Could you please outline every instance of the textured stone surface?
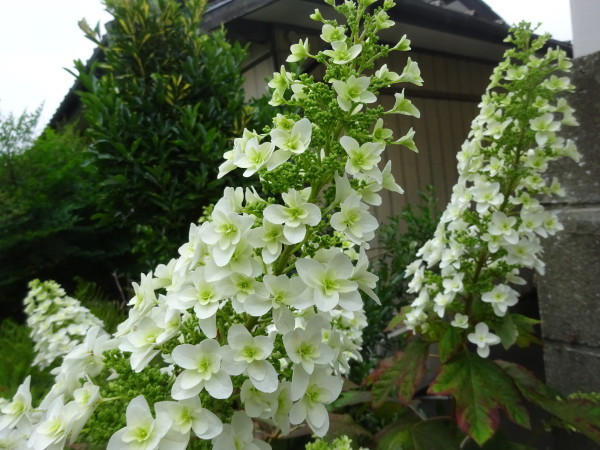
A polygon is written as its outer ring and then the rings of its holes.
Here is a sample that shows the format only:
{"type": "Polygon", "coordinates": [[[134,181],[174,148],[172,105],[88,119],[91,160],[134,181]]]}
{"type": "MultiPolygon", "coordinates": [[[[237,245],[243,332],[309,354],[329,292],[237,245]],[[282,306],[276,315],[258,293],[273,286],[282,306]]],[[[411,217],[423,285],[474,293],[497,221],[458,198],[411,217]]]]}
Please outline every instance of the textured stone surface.
{"type": "MultiPolygon", "coordinates": [[[[592,55],[574,60],[572,80],[577,90],[567,98],[574,108],[581,127],[567,127],[562,137],[574,139],[582,156],[582,164],[578,165],[569,160],[555,162],[547,175],[558,177],[567,194],[564,198],[545,200],[546,205],[557,212],[565,229],[553,237],[543,240],[544,253],[543,258],[546,263],[546,274],[538,279],[538,295],[544,342],[544,364],[547,383],[564,394],[591,391],[600,392],[600,52],[592,55]]],[[[583,450],[600,449],[598,445],[580,435],[556,429],[553,434],[553,449],[583,450]]]]}
{"type": "Polygon", "coordinates": [[[565,228],[555,236],[544,240],[544,260],[546,264],[546,274],[539,278],[538,289],[542,321],[542,330],[544,338],[573,344],[578,343],[588,346],[600,346],[600,256],[600,206],[591,208],[564,208],[558,211],[559,217],[565,228]]]}
{"type": "Polygon", "coordinates": [[[586,347],[579,345],[571,345],[560,342],[544,341],[544,360],[546,372],[546,380],[549,385],[566,395],[575,392],[600,392],[600,349],[586,347]]]}
{"type": "Polygon", "coordinates": [[[600,141],[599,137],[600,129],[600,52],[573,61],[573,69],[571,75],[572,82],[576,86],[575,92],[567,96],[568,103],[577,110],[575,115],[580,123],[580,127],[564,127],[562,136],[574,140],[583,156],[582,164],[578,165],[569,159],[554,162],[547,175],[558,177],[566,191],[567,196],[563,198],[554,198],[547,201],[551,203],[590,204],[600,204],[600,141]]]}

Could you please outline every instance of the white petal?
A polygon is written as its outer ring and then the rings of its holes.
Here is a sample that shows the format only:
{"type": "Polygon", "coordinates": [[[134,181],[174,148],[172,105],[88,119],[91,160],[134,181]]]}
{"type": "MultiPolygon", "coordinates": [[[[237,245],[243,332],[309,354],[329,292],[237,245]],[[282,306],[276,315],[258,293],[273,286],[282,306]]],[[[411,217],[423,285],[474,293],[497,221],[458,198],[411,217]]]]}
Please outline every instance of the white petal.
{"type": "Polygon", "coordinates": [[[228,398],[231,394],[233,390],[233,386],[230,378],[224,371],[220,371],[215,374],[205,383],[205,387],[207,391],[213,398],[222,399],[228,398]]]}
{"type": "Polygon", "coordinates": [[[301,242],[304,238],[306,234],[306,228],[304,224],[302,224],[296,227],[291,227],[285,224],[283,231],[284,235],[288,241],[292,244],[296,244],[301,242]]]}

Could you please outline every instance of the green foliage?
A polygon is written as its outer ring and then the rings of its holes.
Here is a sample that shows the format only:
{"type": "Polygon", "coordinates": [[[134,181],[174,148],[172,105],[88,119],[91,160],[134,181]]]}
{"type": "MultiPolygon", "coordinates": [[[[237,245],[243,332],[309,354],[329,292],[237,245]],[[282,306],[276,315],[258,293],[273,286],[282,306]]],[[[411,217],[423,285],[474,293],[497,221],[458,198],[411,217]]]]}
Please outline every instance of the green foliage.
{"type": "Polygon", "coordinates": [[[29,335],[30,331],[28,327],[19,324],[10,319],[4,319],[0,324],[0,358],[0,397],[11,399],[27,376],[32,375],[31,390],[33,403],[37,404],[47,393],[53,383],[53,377],[48,370],[40,370],[32,364],[35,357],[34,344],[29,335]]]}
{"type": "Polygon", "coordinates": [[[581,394],[570,398],[566,398],[553,389],[543,383],[527,370],[516,364],[503,361],[497,363],[511,376],[522,396],[537,406],[548,412],[570,429],[582,433],[597,443],[600,442],[600,405],[597,395],[582,396],[581,394]]]}
{"type": "Polygon", "coordinates": [[[111,375],[119,375],[115,378],[101,384],[101,396],[105,399],[111,399],[100,404],[86,425],[78,441],[90,444],[92,448],[104,448],[112,435],[118,430],[126,425],[125,410],[131,400],[139,395],[143,395],[151,405],[159,401],[170,400],[170,386],[172,382],[171,376],[159,370],[159,368],[150,366],[140,373],[134,373],[130,366],[129,359],[118,350],[105,352],[105,367],[98,379],[105,380],[111,375]]]}
{"type": "MultiPolygon", "coordinates": [[[[9,155],[21,154],[31,146],[35,138],[35,129],[38,123],[42,110],[42,105],[32,113],[23,112],[20,116],[16,117],[11,113],[4,117],[0,111],[0,154],[9,155]]],[[[3,160],[4,163],[9,160],[3,160]]]]}
{"type": "Polygon", "coordinates": [[[98,31],[82,25],[87,37],[97,43],[103,53],[103,61],[88,69],[80,61],[76,62],[77,77],[85,88],[79,94],[84,106],[84,115],[93,144],[93,153],[102,181],[99,186],[100,219],[107,223],[116,223],[135,237],[134,251],[146,268],[174,257],[179,244],[187,235],[190,223],[197,221],[203,206],[214,202],[221,194],[224,186],[237,183],[231,180],[216,180],[217,168],[222,161],[224,151],[229,149],[232,137],[239,134],[245,125],[260,125],[252,120],[253,109],[244,106],[240,67],[246,53],[242,45],[227,42],[223,29],[205,35],[199,28],[206,1],[201,0],[148,2],[144,0],[106,0],[107,9],[114,17],[106,39],[100,39],[98,31]]]}
{"type": "Polygon", "coordinates": [[[352,439],[346,436],[342,436],[337,438],[330,442],[328,442],[322,439],[318,439],[314,441],[307,444],[304,450],[352,450],[352,439]]]}
{"type": "Polygon", "coordinates": [[[125,320],[126,316],[123,303],[116,301],[108,296],[104,290],[97,283],[84,280],[77,276],[75,279],[77,286],[74,292],[73,297],[77,299],[97,317],[104,323],[104,330],[110,333],[114,333],[118,325],[125,320]]]}
{"type": "Polygon", "coordinates": [[[407,416],[403,420],[394,422],[383,429],[377,436],[377,450],[397,449],[408,450],[458,450],[459,446],[456,439],[456,433],[442,421],[438,420],[417,420],[413,417],[407,416]]]}
{"type": "Polygon", "coordinates": [[[20,301],[24,296],[27,282],[33,278],[55,279],[67,286],[75,273],[94,280],[99,280],[114,267],[114,260],[123,250],[122,244],[111,232],[110,228],[93,223],[89,218],[95,210],[95,194],[97,174],[93,166],[87,165],[86,142],[75,130],[68,128],[60,133],[47,129],[31,147],[19,153],[0,153],[0,280],[0,304],[9,304],[13,315],[21,308],[20,301]]]}

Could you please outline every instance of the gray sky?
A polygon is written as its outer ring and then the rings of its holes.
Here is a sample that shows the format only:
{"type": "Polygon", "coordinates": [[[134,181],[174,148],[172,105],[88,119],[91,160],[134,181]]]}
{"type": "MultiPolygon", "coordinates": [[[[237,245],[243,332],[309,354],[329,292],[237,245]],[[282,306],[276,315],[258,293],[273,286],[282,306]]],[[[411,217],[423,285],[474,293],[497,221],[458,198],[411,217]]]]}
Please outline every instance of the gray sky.
{"type": "MultiPolygon", "coordinates": [[[[76,23],[84,17],[92,27],[98,22],[104,23],[110,19],[100,0],[0,0],[0,61],[2,65],[0,72],[0,110],[4,114],[11,112],[17,116],[25,110],[31,111],[44,102],[44,108],[40,122],[42,127],[48,122],[73,83],[73,77],[63,69],[72,68],[74,59],[88,60],[92,53],[94,45],[84,37],[76,23]]],[[[521,20],[543,23],[542,31],[550,31],[558,40],[571,40],[569,0],[484,0],[509,23],[515,23],[521,20]]]]}

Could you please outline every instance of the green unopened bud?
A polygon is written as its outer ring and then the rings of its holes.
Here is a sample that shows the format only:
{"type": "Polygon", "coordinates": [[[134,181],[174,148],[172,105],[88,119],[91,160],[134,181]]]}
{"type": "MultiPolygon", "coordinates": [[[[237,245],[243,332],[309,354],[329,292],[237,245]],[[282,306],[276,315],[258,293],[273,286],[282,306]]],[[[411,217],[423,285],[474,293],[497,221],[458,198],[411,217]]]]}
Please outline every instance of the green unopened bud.
{"type": "Polygon", "coordinates": [[[407,35],[403,35],[399,42],[390,50],[403,51],[409,51],[411,42],[406,36],[407,35]]]}
{"type": "Polygon", "coordinates": [[[314,13],[310,15],[310,18],[315,21],[323,22],[324,21],[323,17],[320,12],[319,9],[315,9],[315,11],[314,13]]]}

